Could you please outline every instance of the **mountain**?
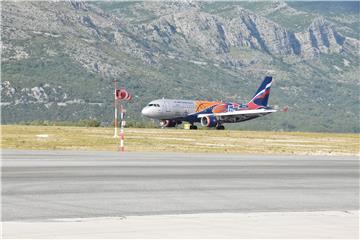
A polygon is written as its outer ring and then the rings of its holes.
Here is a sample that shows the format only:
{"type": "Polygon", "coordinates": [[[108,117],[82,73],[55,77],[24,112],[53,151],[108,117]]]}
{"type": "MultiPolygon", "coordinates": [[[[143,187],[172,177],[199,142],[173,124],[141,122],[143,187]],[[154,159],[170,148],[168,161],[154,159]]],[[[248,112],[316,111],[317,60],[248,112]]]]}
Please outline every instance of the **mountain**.
{"type": "Polygon", "coordinates": [[[113,80],[118,79],[120,84],[135,94],[133,102],[126,104],[129,118],[138,121],[147,121],[140,116],[140,109],[151,100],[164,97],[171,98],[221,100],[244,102],[250,99],[265,75],[271,75],[275,78],[269,104],[289,107],[289,113],[279,113],[246,123],[236,124],[233,128],[272,130],[351,132],[359,132],[359,23],[359,2],[199,2],[195,1],[147,2],[129,2],[107,1],[91,2],[75,1],[39,2],[35,1],[13,2],[2,2],[1,41],[2,50],[1,69],[1,92],[2,124],[42,119],[59,120],[97,119],[105,123],[111,123],[113,116],[113,80]]]}

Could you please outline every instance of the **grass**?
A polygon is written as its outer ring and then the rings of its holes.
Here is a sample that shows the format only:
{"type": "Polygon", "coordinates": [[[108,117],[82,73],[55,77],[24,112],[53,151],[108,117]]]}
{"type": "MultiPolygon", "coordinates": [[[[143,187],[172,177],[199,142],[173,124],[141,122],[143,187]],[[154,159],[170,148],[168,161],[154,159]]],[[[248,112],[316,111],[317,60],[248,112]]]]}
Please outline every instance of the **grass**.
{"type": "MultiPolygon", "coordinates": [[[[206,130],[200,130],[194,131],[179,129],[148,129],[126,128],[125,143],[126,151],[137,152],[203,152],[236,153],[277,154],[298,154],[321,155],[359,155],[360,141],[360,134],[313,133],[291,132],[276,132],[244,131],[224,130],[226,131],[206,130]]],[[[1,125],[2,134],[1,143],[3,149],[66,150],[97,150],[118,151],[119,139],[113,138],[113,128],[101,128],[57,126],[36,126],[14,125],[1,125]]]]}

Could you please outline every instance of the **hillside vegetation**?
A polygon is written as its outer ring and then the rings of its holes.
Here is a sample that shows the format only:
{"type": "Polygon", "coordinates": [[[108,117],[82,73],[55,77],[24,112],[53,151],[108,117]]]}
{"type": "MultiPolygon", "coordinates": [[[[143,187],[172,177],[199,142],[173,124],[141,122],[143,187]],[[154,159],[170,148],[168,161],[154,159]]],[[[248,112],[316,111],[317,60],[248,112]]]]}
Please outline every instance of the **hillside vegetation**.
{"type": "Polygon", "coordinates": [[[359,32],[359,2],[196,2],[189,1],[175,2],[61,1],[57,2],[35,1],[11,2],[1,2],[2,10],[1,107],[2,111],[1,120],[3,124],[37,120],[64,121],[76,121],[80,119],[95,119],[109,125],[113,119],[113,79],[119,80],[120,84],[134,94],[134,100],[127,107],[129,120],[146,122],[140,113],[141,108],[151,100],[161,98],[199,99],[244,102],[250,99],[266,74],[275,77],[269,104],[280,107],[288,105],[290,112],[273,114],[257,120],[228,126],[232,128],[253,130],[359,132],[359,32]]]}

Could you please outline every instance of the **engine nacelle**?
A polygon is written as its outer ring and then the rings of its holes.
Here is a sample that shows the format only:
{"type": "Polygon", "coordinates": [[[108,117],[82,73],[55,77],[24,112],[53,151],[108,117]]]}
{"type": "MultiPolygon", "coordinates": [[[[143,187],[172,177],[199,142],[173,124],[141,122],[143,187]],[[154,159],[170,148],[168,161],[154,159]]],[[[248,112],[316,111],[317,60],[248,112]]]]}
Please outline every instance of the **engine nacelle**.
{"type": "Polygon", "coordinates": [[[160,120],[160,126],[163,127],[175,127],[177,123],[176,121],[172,120],[160,120]]]}
{"type": "Polygon", "coordinates": [[[216,127],[217,125],[217,119],[213,116],[205,116],[201,118],[201,125],[204,127],[216,127]]]}

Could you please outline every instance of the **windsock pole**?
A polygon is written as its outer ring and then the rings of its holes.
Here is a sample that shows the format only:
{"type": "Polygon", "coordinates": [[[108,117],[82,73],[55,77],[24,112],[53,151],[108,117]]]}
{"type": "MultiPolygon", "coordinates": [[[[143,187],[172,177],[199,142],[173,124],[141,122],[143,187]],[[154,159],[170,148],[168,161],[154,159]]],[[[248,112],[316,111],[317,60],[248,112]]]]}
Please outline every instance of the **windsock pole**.
{"type": "Polygon", "coordinates": [[[117,91],[117,80],[114,80],[114,88],[115,86],[114,95],[114,138],[117,138],[118,136],[118,117],[117,100],[117,95],[116,97],[117,91]]]}
{"type": "MultiPolygon", "coordinates": [[[[117,115],[118,117],[117,110],[117,101],[129,101],[132,99],[132,95],[127,92],[125,88],[117,89],[116,81],[114,79],[115,85],[115,104],[114,102],[115,110],[115,131],[114,138],[117,137],[118,137],[117,128],[118,124],[117,115]]],[[[120,146],[119,150],[122,152],[124,152],[124,137],[125,139],[124,132],[124,128],[126,124],[126,120],[125,116],[126,110],[124,109],[122,103],[120,106],[120,146]]]]}
{"type": "Polygon", "coordinates": [[[118,136],[118,130],[117,125],[118,127],[118,121],[117,116],[118,116],[116,104],[115,102],[115,114],[114,118],[115,116],[114,121],[114,138],[117,138],[118,136]]]}
{"type": "Polygon", "coordinates": [[[121,104],[120,112],[121,110],[121,117],[120,134],[120,151],[123,152],[124,152],[124,128],[126,123],[125,120],[125,110],[121,104]]]}

